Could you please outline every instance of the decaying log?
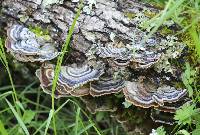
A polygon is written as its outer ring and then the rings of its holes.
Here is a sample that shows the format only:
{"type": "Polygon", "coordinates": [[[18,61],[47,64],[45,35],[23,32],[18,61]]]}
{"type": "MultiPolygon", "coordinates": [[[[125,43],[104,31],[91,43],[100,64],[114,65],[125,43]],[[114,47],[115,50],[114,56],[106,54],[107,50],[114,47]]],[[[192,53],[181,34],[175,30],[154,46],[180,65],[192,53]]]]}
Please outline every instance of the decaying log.
{"type": "MultiPolygon", "coordinates": [[[[97,0],[90,13],[87,13],[84,9],[81,14],[76,25],[71,43],[71,47],[85,54],[89,49],[95,45],[107,46],[111,45],[118,46],[134,46],[139,51],[143,50],[142,53],[145,51],[151,52],[158,53],[162,52],[163,54],[161,62],[155,66],[155,69],[159,71],[163,70],[167,72],[173,72],[173,69],[168,61],[168,58],[176,58],[180,53],[183,47],[182,43],[177,42],[176,38],[172,35],[167,35],[163,36],[162,34],[158,32],[148,39],[144,45],[141,45],[141,43],[147,35],[149,30],[145,30],[141,28],[142,23],[148,20],[160,11],[159,9],[149,5],[136,1],[120,0],[116,1],[106,0],[97,0]],[[151,45],[155,47],[147,47],[151,45]]],[[[2,14],[6,17],[6,21],[8,24],[17,22],[22,23],[28,26],[41,26],[45,29],[48,29],[52,38],[56,41],[57,45],[60,46],[64,43],[68,30],[71,25],[75,15],[78,4],[74,2],[68,1],[64,1],[63,4],[56,4],[50,5],[45,8],[41,7],[42,0],[36,0],[38,1],[30,0],[26,1],[22,0],[5,0],[2,4],[2,14]]],[[[174,33],[175,24],[169,21],[162,27],[170,27],[171,32],[174,33]]],[[[86,1],[83,9],[89,7],[86,1]]]]}

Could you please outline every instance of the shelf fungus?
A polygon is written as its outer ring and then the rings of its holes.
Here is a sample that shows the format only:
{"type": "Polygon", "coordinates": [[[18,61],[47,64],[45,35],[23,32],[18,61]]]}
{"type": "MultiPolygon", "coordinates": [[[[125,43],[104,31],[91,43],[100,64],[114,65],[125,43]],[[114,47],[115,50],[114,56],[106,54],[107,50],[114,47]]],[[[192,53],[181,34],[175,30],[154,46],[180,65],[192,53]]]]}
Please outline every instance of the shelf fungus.
{"type": "MultiPolygon", "coordinates": [[[[91,81],[98,80],[100,76],[104,73],[103,69],[96,69],[92,68],[86,64],[80,65],[78,66],[77,64],[73,64],[69,66],[61,66],[61,71],[60,71],[57,83],[56,92],[59,95],[70,95],[78,97],[80,96],[84,96],[89,94],[89,85],[86,83],[89,83],[91,81]]],[[[45,89],[48,89],[50,87],[49,91],[51,91],[51,87],[53,82],[55,65],[49,64],[43,64],[40,69],[39,68],[36,72],[36,74],[40,81],[41,85],[41,86],[46,93],[47,90],[45,89]]]]}
{"type": "MultiPolygon", "coordinates": [[[[39,79],[41,84],[40,85],[44,92],[51,95],[52,93],[52,84],[53,78],[52,65],[46,65],[46,67],[41,67],[40,69],[36,70],[36,75],[39,79]]],[[[62,90],[66,88],[62,85],[57,85],[56,88],[55,94],[55,98],[66,97],[66,96],[70,96],[70,93],[66,91],[65,92],[62,90]]]]}
{"type": "Polygon", "coordinates": [[[152,52],[148,52],[147,54],[147,52],[144,54],[136,54],[135,52],[135,54],[131,60],[130,63],[130,67],[134,69],[142,69],[149,68],[153,65],[157,63],[161,58],[161,54],[157,53],[159,54],[156,54],[152,52]]]}
{"type": "MultiPolygon", "coordinates": [[[[166,103],[170,103],[178,101],[181,98],[187,94],[186,90],[179,90],[169,86],[165,85],[158,87],[152,85],[147,82],[133,82],[127,81],[126,83],[126,87],[123,91],[126,99],[129,103],[130,102],[136,106],[138,106],[144,108],[148,108],[153,107],[158,108],[166,105],[164,104],[166,103]]],[[[166,107],[165,109],[167,109],[166,107]]]]}
{"type": "Polygon", "coordinates": [[[90,89],[90,95],[94,96],[93,97],[105,95],[111,94],[113,93],[117,93],[121,91],[125,86],[125,81],[121,79],[116,79],[111,76],[103,76],[97,81],[91,82],[90,89]]]}
{"type": "Polygon", "coordinates": [[[11,53],[17,60],[21,61],[26,62],[30,61],[33,62],[37,61],[42,62],[54,59],[56,57],[60,54],[59,53],[56,49],[54,44],[42,38],[38,37],[32,32],[27,28],[21,25],[12,25],[7,31],[7,37],[5,45],[7,49],[7,51],[11,53]]]}
{"type": "Polygon", "coordinates": [[[172,118],[174,118],[174,114],[163,112],[164,111],[154,110],[152,108],[150,116],[153,121],[157,123],[161,123],[169,125],[173,125],[175,122],[176,121],[172,118]]]}
{"type": "Polygon", "coordinates": [[[123,59],[129,59],[131,58],[131,54],[130,50],[127,49],[129,48],[122,48],[112,47],[108,46],[110,47],[97,47],[96,52],[97,55],[102,58],[108,58],[123,59]]]}
{"type": "Polygon", "coordinates": [[[134,48],[128,47],[121,47],[108,46],[106,47],[98,45],[97,46],[90,49],[86,54],[88,57],[88,59],[91,59],[95,57],[98,58],[106,59],[111,66],[112,67],[126,67],[128,66],[134,69],[142,69],[149,68],[153,65],[159,62],[160,58],[161,60],[162,53],[160,53],[152,51],[140,50],[134,51],[134,48]]]}

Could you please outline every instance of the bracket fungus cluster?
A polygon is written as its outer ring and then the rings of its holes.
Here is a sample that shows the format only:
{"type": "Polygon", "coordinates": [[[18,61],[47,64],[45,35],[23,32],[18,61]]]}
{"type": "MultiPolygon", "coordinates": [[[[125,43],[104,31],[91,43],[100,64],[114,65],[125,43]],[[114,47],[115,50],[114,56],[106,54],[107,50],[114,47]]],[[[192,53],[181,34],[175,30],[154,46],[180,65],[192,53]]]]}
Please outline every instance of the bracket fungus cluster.
{"type": "MultiPolygon", "coordinates": [[[[55,93],[57,98],[65,96],[70,96],[70,95],[78,97],[88,95],[90,90],[88,86],[90,85],[88,83],[95,80],[98,80],[99,78],[104,72],[102,69],[95,69],[86,64],[81,65],[73,64],[74,65],[66,66],[62,66],[59,75],[56,89],[56,93],[55,93]]],[[[41,83],[41,86],[45,92],[51,94],[51,87],[53,82],[54,76],[55,65],[51,64],[43,64],[40,69],[39,68],[36,72],[36,74],[39,79],[41,83]]]]}
{"type": "Polygon", "coordinates": [[[101,58],[106,59],[111,63],[112,63],[111,65],[115,66],[124,67],[129,66],[134,69],[143,69],[151,67],[151,66],[159,61],[161,57],[161,53],[148,52],[136,54],[138,53],[134,52],[133,48],[123,47],[117,47],[111,46],[105,47],[101,46],[97,46],[90,49],[86,54],[89,58],[90,59],[94,58],[95,56],[101,58]]]}
{"type": "Polygon", "coordinates": [[[21,61],[26,62],[30,61],[33,62],[37,61],[42,62],[49,60],[51,60],[58,56],[59,53],[58,52],[53,44],[41,38],[37,38],[36,35],[27,28],[21,25],[12,25],[7,31],[7,35],[8,37],[6,41],[6,45],[7,51],[11,53],[17,60],[21,61]]]}
{"type": "MultiPolygon", "coordinates": [[[[174,112],[178,107],[173,107],[174,103],[185,97],[187,93],[185,89],[173,87],[173,81],[179,81],[179,77],[173,80],[176,70],[169,61],[169,59],[175,59],[179,57],[185,45],[175,37],[171,28],[177,27],[175,23],[165,23],[163,27],[169,29],[172,33],[168,35],[164,36],[159,32],[154,33],[148,38],[148,34],[153,26],[149,28],[142,28],[142,23],[151,19],[151,15],[154,15],[160,11],[158,9],[138,1],[116,0],[118,1],[104,0],[96,0],[96,8],[92,10],[90,14],[81,11],[80,17],[77,21],[70,44],[71,50],[84,57],[83,59],[74,55],[71,61],[65,60],[59,74],[55,94],[57,98],[68,96],[72,96],[81,97],[86,102],[86,97],[95,98],[106,97],[112,94],[118,93],[122,94],[126,101],[143,108],[155,108],[167,112],[174,112]],[[155,81],[148,81],[155,76],[150,73],[155,72],[161,78],[159,84],[155,81]],[[127,14],[135,16],[131,19],[127,14]],[[145,80],[143,76],[147,77],[145,80]],[[166,74],[170,74],[168,77],[166,74]]],[[[41,4],[40,0],[37,3],[33,0],[26,1],[18,0],[15,4],[14,0],[8,0],[3,2],[2,11],[3,14],[11,16],[17,20],[22,20],[25,16],[24,24],[28,25],[40,24],[48,28],[52,42],[37,36],[27,28],[21,25],[12,25],[7,31],[6,47],[8,52],[18,60],[24,62],[42,62],[41,68],[36,71],[36,75],[39,79],[42,88],[46,93],[51,94],[55,71],[55,66],[51,60],[57,57],[60,53],[56,48],[60,49],[75,15],[73,9],[77,9],[77,2],[65,1],[61,4],[53,4],[48,6],[44,9],[41,9],[41,4]]],[[[71,55],[70,51],[67,55],[71,55]]],[[[102,108],[98,110],[104,110],[102,108]]]]}
{"type": "Polygon", "coordinates": [[[126,88],[123,92],[127,101],[132,103],[136,106],[139,106],[144,108],[157,107],[164,106],[166,101],[166,103],[172,103],[177,101],[181,98],[185,96],[187,93],[186,89],[182,90],[183,89],[178,90],[173,87],[172,87],[165,85],[162,86],[157,88],[156,87],[155,85],[153,86],[147,82],[127,82],[126,88]]]}

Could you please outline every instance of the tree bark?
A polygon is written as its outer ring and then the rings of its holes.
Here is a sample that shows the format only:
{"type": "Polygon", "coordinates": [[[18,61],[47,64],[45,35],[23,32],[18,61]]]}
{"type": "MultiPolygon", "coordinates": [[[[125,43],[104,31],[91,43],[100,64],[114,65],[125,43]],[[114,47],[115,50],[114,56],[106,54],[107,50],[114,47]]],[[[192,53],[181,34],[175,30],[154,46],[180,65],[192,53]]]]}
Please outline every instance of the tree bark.
{"type": "MultiPolygon", "coordinates": [[[[83,11],[80,16],[76,24],[70,46],[81,53],[87,53],[90,48],[95,45],[108,46],[110,45],[115,46],[140,46],[140,49],[136,51],[138,53],[147,51],[148,52],[158,53],[162,54],[162,60],[156,64],[154,69],[159,72],[164,71],[173,73],[175,68],[170,65],[168,59],[175,55],[173,58],[177,58],[180,54],[179,52],[183,49],[184,45],[173,39],[175,39],[173,35],[177,29],[176,24],[171,20],[162,25],[160,30],[154,34],[142,45],[140,44],[148,34],[149,30],[148,28],[144,29],[141,27],[143,23],[147,21],[161,11],[157,7],[153,6],[134,0],[135,1],[123,0],[114,1],[110,0],[96,0],[96,5],[93,4],[93,8],[90,13],[86,12],[89,7],[87,0],[84,4],[83,11]],[[162,33],[162,29],[167,27],[171,32],[168,36],[168,33],[164,35],[162,33]],[[153,47],[150,46],[153,44],[153,47]]],[[[64,42],[69,29],[75,16],[78,3],[69,1],[65,1],[61,4],[53,4],[46,7],[47,8],[42,7],[42,0],[6,0],[2,2],[2,12],[3,16],[0,17],[0,22],[4,21],[8,25],[15,23],[21,23],[27,26],[40,26],[45,29],[49,29],[50,35],[55,41],[60,48],[64,42]]]]}

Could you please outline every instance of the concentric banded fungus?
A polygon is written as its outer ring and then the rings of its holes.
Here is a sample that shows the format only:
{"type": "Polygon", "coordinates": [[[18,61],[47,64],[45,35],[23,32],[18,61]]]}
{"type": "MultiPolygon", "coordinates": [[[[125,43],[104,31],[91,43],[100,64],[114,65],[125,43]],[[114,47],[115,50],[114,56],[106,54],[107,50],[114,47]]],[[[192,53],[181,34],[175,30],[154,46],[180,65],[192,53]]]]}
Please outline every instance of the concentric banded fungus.
{"type": "Polygon", "coordinates": [[[66,85],[68,87],[73,89],[81,86],[91,81],[98,80],[100,76],[104,73],[103,69],[99,68],[100,69],[94,69],[89,66],[90,65],[84,64],[79,66],[75,64],[74,63],[71,67],[69,66],[62,66],[61,68],[61,72],[59,76],[59,81],[66,85]]]}
{"type": "Polygon", "coordinates": [[[44,62],[44,61],[53,59],[58,56],[59,53],[58,52],[52,44],[41,38],[37,38],[35,34],[28,29],[21,25],[13,25],[8,29],[7,34],[8,38],[7,38],[5,46],[6,46],[8,52],[10,52],[14,57],[20,61],[24,61],[25,62],[30,61],[32,62],[37,61],[44,62]]]}
{"type": "Polygon", "coordinates": [[[153,121],[157,123],[161,123],[171,125],[175,124],[173,123],[175,122],[173,118],[174,118],[174,115],[172,114],[161,111],[156,110],[152,109],[151,111],[151,115],[150,116],[153,121]]]}
{"type": "MultiPolygon", "coordinates": [[[[51,95],[52,93],[51,88],[52,90],[52,80],[53,80],[52,76],[53,78],[52,73],[51,66],[50,64],[48,69],[46,66],[46,69],[45,69],[41,67],[40,69],[36,70],[36,76],[39,78],[41,85],[40,85],[44,92],[51,95]]],[[[63,92],[63,88],[64,89],[66,88],[62,85],[57,85],[56,88],[55,94],[55,98],[66,97],[66,96],[70,96],[70,93],[66,92],[67,91],[63,92]]]]}
{"type": "Polygon", "coordinates": [[[165,103],[164,106],[160,106],[157,108],[154,109],[164,112],[175,113],[176,111],[176,110],[180,109],[181,106],[186,103],[189,104],[193,103],[192,102],[192,100],[188,98],[183,97],[183,98],[180,99],[174,103],[165,103]]]}
{"type": "Polygon", "coordinates": [[[159,61],[161,57],[161,54],[150,53],[148,54],[135,54],[133,58],[132,58],[130,63],[130,67],[134,69],[141,68],[148,68],[150,67],[159,61]]]}
{"type": "Polygon", "coordinates": [[[97,46],[99,47],[96,47],[94,52],[95,52],[96,55],[101,58],[108,58],[109,62],[111,65],[116,66],[120,66],[124,67],[130,65],[130,67],[135,69],[140,68],[148,68],[150,67],[159,61],[161,57],[161,55],[160,53],[156,53],[148,51],[144,51],[140,50],[136,52],[132,52],[131,49],[125,48],[126,47],[122,48],[110,47],[111,46],[105,47],[97,46]]]}
{"type": "Polygon", "coordinates": [[[108,77],[99,77],[101,78],[97,81],[93,82],[91,82],[90,89],[90,95],[95,96],[100,96],[109,94],[113,93],[117,93],[121,91],[125,86],[125,82],[121,79],[114,79],[114,78],[110,76],[108,77]]]}
{"type": "Polygon", "coordinates": [[[112,67],[125,67],[129,66],[130,62],[130,60],[128,59],[116,59],[112,60],[108,60],[108,62],[111,66],[112,67]]]}
{"type": "Polygon", "coordinates": [[[7,31],[8,38],[14,40],[12,41],[24,40],[28,39],[32,39],[36,38],[35,34],[30,31],[29,29],[24,27],[25,26],[19,25],[14,25],[9,29],[7,31]]]}
{"type": "MultiPolygon", "coordinates": [[[[86,84],[90,81],[98,80],[99,77],[103,74],[103,70],[101,69],[93,69],[87,65],[84,64],[79,67],[76,65],[71,65],[74,67],[66,66],[62,66],[61,69],[58,79],[56,90],[57,93],[61,95],[70,95],[79,97],[80,96],[88,95],[89,93],[89,88],[86,84]]],[[[45,89],[49,89],[50,92],[51,90],[52,83],[54,76],[54,72],[55,66],[51,64],[43,64],[43,65],[40,69],[36,71],[36,74],[39,79],[41,83],[41,87],[42,87],[44,91],[48,91],[45,89]],[[49,88],[50,86],[50,90],[49,88]]]]}
{"type": "Polygon", "coordinates": [[[143,107],[144,108],[155,107],[164,106],[165,101],[166,102],[170,103],[178,101],[181,98],[187,94],[186,90],[177,90],[173,87],[167,86],[162,86],[157,89],[158,88],[152,87],[150,87],[146,82],[145,84],[140,82],[128,82],[130,81],[126,82],[126,89],[123,90],[126,100],[132,103],[137,106],[143,107]]]}

